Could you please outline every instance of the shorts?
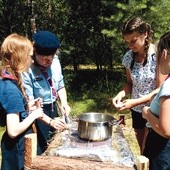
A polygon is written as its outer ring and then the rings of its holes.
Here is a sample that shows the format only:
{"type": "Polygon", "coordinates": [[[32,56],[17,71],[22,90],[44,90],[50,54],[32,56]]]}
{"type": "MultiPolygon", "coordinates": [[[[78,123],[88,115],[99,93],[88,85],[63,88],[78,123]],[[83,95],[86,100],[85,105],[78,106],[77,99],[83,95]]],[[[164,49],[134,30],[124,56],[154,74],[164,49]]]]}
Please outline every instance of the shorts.
{"type": "Polygon", "coordinates": [[[131,109],[132,121],[132,127],[135,129],[144,129],[146,126],[146,121],[147,123],[146,118],[145,120],[142,116],[142,113],[141,112],[137,112],[131,109]]]}

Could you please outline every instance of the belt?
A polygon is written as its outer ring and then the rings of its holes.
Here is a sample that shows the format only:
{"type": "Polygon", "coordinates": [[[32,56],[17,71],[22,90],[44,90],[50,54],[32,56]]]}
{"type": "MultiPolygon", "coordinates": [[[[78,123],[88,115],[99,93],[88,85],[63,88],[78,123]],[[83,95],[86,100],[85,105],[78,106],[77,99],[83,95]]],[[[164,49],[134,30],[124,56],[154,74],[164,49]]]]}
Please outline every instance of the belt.
{"type": "Polygon", "coordinates": [[[55,105],[56,107],[56,102],[52,102],[54,103],[44,104],[43,103],[43,108],[47,110],[52,110],[53,112],[55,105]]]}
{"type": "Polygon", "coordinates": [[[56,104],[56,101],[55,101],[52,103],[43,104],[43,105],[48,106],[53,105],[51,104],[56,104]]]}

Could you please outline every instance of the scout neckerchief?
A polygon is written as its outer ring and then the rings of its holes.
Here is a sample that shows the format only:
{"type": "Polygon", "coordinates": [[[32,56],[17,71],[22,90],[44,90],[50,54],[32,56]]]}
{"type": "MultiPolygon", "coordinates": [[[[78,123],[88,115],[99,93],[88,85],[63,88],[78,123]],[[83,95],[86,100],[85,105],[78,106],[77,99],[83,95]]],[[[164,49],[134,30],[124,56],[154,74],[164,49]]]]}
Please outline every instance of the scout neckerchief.
{"type": "Polygon", "coordinates": [[[37,63],[35,61],[35,67],[37,67],[38,65],[38,67],[46,79],[49,85],[50,85],[50,89],[52,93],[51,96],[51,110],[54,111],[53,104],[53,96],[57,98],[58,97],[55,89],[54,88],[53,83],[51,78],[48,74],[47,72],[47,68],[41,66],[37,63]]]}
{"type": "Polygon", "coordinates": [[[51,78],[48,74],[47,72],[47,68],[39,66],[39,68],[45,77],[49,84],[52,90],[52,93],[54,97],[58,97],[57,96],[56,92],[53,86],[53,83],[51,78]]]}
{"type": "MultiPolygon", "coordinates": [[[[5,70],[2,70],[1,75],[2,79],[8,79],[14,82],[15,84],[17,80],[17,79],[14,75],[10,74],[7,70],[3,69],[5,70]]],[[[32,129],[35,134],[37,131],[34,121],[32,124],[32,129]]],[[[27,114],[29,114],[29,110],[26,110],[27,114]]]]}
{"type": "MultiPolygon", "coordinates": [[[[12,81],[16,84],[17,79],[14,75],[10,74],[7,70],[3,69],[5,70],[2,70],[1,75],[2,79],[8,79],[12,81]]],[[[37,132],[34,122],[32,124],[32,129],[35,134],[37,132]]],[[[28,109],[26,112],[29,113],[28,109]]]]}
{"type": "Polygon", "coordinates": [[[10,74],[7,70],[2,70],[1,75],[2,79],[8,79],[16,81],[17,79],[14,75],[10,74]]]}
{"type": "Polygon", "coordinates": [[[57,98],[58,97],[55,89],[54,88],[53,83],[51,78],[48,74],[47,70],[48,68],[42,66],[36,62],[36,61],[35,59],[33,66],[34,69],[36,73],[40,71],[38,70],[40,70],[42,74],[43,74],[47,81],[50,86],[50,87],[52,90],[52,95],[57,98]],[[38,68],[40,69],[37,69],[38,68]]]}

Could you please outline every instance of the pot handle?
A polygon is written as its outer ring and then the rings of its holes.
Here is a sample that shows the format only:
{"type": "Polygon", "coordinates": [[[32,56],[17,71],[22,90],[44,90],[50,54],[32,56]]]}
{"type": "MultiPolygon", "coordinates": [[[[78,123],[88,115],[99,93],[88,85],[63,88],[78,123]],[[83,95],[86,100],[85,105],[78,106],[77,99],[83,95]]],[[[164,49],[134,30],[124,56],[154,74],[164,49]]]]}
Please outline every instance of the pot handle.
{"type": "Polygon", "coordinates": [[[109,122],[109,125],[114,126],[119,125],[123,120],[124,119],[119,120],[119,121],[115,119],[116,120],[111,120],[113,121],[109,122]]]}
{"type": "Polygon", "coordinates": [[[72,118],[71,120],[75,122],[78,122],[79,120],[79,118],[72,118]]]}

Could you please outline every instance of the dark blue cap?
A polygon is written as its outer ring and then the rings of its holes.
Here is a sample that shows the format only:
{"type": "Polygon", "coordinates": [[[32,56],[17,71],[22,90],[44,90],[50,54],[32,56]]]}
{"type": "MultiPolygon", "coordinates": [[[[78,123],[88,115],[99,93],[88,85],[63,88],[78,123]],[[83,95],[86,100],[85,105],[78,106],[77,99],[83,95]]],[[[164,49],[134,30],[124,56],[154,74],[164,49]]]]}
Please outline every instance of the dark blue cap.
{"type": "Polygon", "coordinates": [[[60,40],[52,33],[48,31],[38,31],[37,33],[33,34],[33,37],[32,38],[34,42],[34,46],[37,53],[41,55],[53,55],[56,51],[57,49],[60,45],[60,40]]]}

